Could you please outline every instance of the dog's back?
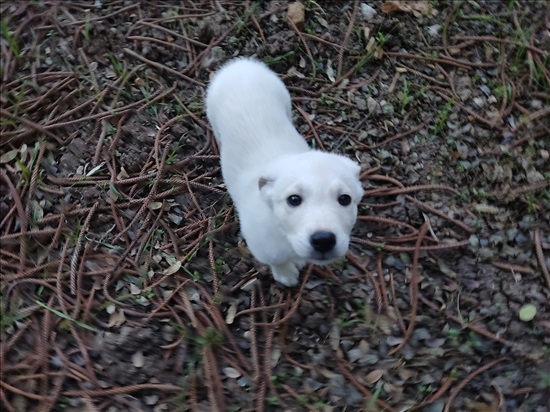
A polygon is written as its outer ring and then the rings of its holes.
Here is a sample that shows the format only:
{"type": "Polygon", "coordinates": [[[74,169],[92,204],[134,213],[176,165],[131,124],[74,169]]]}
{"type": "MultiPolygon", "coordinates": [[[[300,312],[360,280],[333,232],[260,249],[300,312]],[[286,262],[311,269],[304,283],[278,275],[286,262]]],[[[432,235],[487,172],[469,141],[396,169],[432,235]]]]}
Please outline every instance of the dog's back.
{"type": "Polygon", "coordinates": [[[211,82],[206,94],[206,112],[220,146],[222,160],[227,166],[234,167],[238,164],[241,172],[256,167],[281,155],[303,152],[309,150],[307,144],[294,128],[291,119],[291,103],[290,96],[282,81],[260,61],[249,58],[241,58],[232,61],[221,68],[211,82]]]}

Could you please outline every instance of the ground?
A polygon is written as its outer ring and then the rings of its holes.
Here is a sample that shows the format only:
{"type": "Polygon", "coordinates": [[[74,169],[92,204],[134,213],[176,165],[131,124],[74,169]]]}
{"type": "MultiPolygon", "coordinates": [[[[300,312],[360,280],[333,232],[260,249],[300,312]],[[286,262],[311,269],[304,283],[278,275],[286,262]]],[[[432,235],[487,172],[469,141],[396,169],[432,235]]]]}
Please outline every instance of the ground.
{"type": "Polygon", "coordinates": [[[550,411],[550,57],[549,7],[545,1],[303,1],[303,7],[283,1],[2,1],[1,8],[1,190],[0,194],[1,286],[1,410],[16,411],[550,411]],[[232,56],[256,55],[280,75],[291,91],[297,128],[312,146],[349,155],[360,162],[365,193],[347,258],[328,267],[305,267],[298,288],[286,288],[273,281],[267,268],[254,261],[240,237],[237,219],[220,175],[218,151],[204,113],[203,96],[211,74],[232,56]]]}

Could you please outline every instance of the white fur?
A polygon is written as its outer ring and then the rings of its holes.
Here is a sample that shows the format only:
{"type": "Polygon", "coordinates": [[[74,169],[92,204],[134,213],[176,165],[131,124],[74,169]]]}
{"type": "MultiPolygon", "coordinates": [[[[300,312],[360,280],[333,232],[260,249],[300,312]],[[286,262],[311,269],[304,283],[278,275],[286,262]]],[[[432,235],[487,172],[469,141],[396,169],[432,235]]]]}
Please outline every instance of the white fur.
{"type": "Polygon", "coordinates": [[[344,156],[311,150],[292,124],[290,96],[282,81],[261,62],[250,58],[239,58],[229,62],[215,75],[208,88],[206,98],[206,112],[220,146],[222,173],[228,190],[235,204],[241,223],[241,230],[249,248],[257,260],[271,266],[274,278],[284,285],[291,286],[297,283],[300,268],[308,262],[325,264],[336,258],[344,256],[349,246],[349,235],[357,216],[357,206],[362,196],[363,190],[358,178],[360,166],[344,156]],[[330,250],[315,250],[311,236],[320,232],[332,232],[337,240],[330,250]],[[292,195],[299,195],[303,202],[298,206],[290,206],[286,200],[292,195]],[[342,206],[337,199],[342,195],[349,195],[353,201],[347,206],[342,206]]]}

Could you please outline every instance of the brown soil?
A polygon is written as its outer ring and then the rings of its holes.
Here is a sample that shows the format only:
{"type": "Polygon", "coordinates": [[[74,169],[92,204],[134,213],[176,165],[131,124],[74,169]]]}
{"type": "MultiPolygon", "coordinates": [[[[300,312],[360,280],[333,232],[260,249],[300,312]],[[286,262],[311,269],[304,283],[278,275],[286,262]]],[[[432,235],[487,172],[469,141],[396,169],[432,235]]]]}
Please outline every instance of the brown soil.
{"type": "Polygon", "coordinates": [[[1,410],[12,411],[479,411],[550,411],[550,57],[549,6],[545,1],[306,1],[302,31],[287,21],[287,1],[72,2],[42,0],[1,3],[1,223],[1,410]],[[298,288],[285,288],[273,282],[267,268],[255,262],[240,239],[237,220],[220,174],[217,148],[203,111],[203,94],[211,74],[229,58],[255,54],[281,75],[292,93],[296,127],[313,146],[346,154],[362,162],[365,195],[348,257],[328,267],[306,267],[298,288]],[[527,305],[534,305],[535,316],[522,318],[527,305]]]}

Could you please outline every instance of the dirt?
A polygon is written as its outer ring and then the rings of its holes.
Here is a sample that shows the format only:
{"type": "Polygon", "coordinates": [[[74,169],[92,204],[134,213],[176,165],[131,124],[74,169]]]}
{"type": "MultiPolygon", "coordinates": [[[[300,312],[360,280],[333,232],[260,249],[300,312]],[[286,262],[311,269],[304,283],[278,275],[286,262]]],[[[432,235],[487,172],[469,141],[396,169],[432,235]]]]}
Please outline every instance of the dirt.
{"type": "Polygon", "coordinates": [[[2,2],[1,65],[0,228],[1,252],[1,409],[11,411],[404,411],[550,411],[550,57],[550,27],[548,2],[494,1],[304,1],[304,22],[288,23],[288,1],[153,2],[2,2]],[[203,111],[203,94],[210,77],[228,58],[255,55],[280,74],[292,94],[296,127],[313,147],[343,153],[361,162],[365,194],[347,258],[326,267],[306,267],[299,287],[289,289],[274,283],[267,268],[255,262],[239,234],[237,219],[220,175],[218,151],[203,111]],[[536,313],[525,316],[532,304],[536,313]]]}

